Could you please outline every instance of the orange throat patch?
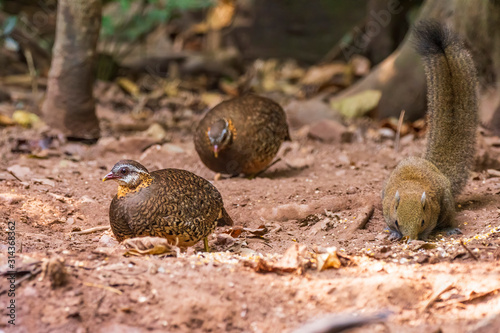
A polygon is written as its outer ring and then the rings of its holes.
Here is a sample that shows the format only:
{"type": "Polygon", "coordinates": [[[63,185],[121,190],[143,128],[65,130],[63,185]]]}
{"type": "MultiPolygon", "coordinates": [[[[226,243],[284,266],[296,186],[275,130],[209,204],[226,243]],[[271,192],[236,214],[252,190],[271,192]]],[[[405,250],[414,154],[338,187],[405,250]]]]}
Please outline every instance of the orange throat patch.
{"type": "Polygon", "coordinates": [[[119,198],[126,196],[128,194],[137,192],[144,188],[148,187],[152,182],[152,177],[147,177],[149,178],[143,179],[143,180],[138,186],[132,189],[126,186],[120,185],[119,184],[117,196],[119,198]]]}

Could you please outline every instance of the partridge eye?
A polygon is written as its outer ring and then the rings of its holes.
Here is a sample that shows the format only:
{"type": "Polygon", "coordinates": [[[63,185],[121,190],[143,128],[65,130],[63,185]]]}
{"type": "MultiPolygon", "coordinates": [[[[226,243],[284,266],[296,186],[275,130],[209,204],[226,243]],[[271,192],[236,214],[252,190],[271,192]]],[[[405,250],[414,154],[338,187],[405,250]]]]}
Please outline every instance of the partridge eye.
{"type": "Polygon", "coordinates": [[[129,171],[129,169],[124,167],[125,168],[121,168],[120,170],[120,173],[123,175],[127,175],[129,171]]]}
{"type": "Polygon", "coordinates": [[[425,223],[425,220],[422,220],[421,223],[422,228],[423,227],[425,223]]]}

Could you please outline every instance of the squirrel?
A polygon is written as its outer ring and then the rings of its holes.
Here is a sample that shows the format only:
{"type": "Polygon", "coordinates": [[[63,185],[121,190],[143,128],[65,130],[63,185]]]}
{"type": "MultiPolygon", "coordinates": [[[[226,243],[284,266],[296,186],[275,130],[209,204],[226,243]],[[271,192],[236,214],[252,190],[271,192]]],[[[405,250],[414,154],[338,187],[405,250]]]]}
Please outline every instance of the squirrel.
{"type": "Polygon", "coordinates": [[[423,157],[410,157],[400,162],[387,180],[382,193],[383,214],[390,233],[389,239],[396,240],[406,237],[410,240],[420,239],[425,240],[434,229],[445,229],[449,235],[461,233],[455,220],[455,198],[466,185],[475,152],[476,140],[476,132],[478,124],[477,75],[472,57],[462,41],[454,32],[434,21],[423,21],[414,28],[414,40],[416,49],[423,61],[427,84],[428,114],[428,126],[426,150],[423,157]]]}

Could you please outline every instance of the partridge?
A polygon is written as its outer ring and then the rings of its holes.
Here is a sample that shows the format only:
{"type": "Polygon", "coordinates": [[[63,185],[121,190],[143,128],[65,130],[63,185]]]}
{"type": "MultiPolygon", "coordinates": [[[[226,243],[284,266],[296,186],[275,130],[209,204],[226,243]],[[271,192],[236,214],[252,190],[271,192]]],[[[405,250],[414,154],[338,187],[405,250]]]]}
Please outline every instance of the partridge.
{"type": "Polygon", "coordinates": [[[112,231],[119,242],[127,238],[149,236],[163,237],[180,247],[188,247],[194,245],[203,238],[206,252],[208,249],[207,236],[213,232],[217,225],[233,225],[232,220],[224,208],[222,197],[216,188],[208,181],[186,170],[174,169],[164,169],[150,172],[141,164],[132,160],[122,160],[115,164],[111,171],[102,180],[117,180],[119,186],[117,195],[112,200],[109,211],[109,218],[112,231]]]}
{"type": "Polygon", "coordinates": [[[222,102],[209,111],[200,122],[195,132],[194,138],[195,148],[203,163],[210,169],[219,173],[235,175],[242,173],[249,176],[253,176],[265,170],[275,157],[282,142],[290,139],[286,116],[280,105],[267,98],[249,94],[241,97],[222,102]]]}

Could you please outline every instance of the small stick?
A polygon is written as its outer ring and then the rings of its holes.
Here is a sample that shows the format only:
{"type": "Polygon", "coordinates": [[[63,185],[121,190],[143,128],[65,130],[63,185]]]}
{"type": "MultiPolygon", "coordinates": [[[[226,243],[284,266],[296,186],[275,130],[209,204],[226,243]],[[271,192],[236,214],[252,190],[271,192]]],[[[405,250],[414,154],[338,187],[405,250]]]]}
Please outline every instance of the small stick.
{"type": "Polygon", "coordinates": [[[100,231],[109,230],[110,227],[108,226],[100,226],[91,228],[81,231],[76,232],[72,232],[72,234],[77,235],[83,235],[92,233],[100,231]]]}
{"type": "Polygon", "coordinates": [[[14,178],[20,182],[22,182],[22,180],[18,177],[11,171],[5,168],[0,168],[0,170],[4,171],[8,173],[14,177],[14,178]]]}
{"type": "Polygon", "coordinates": [[[373,215],[374,211],[374,207],[371,203],[370,205],[363,207],[359,215],[359,216],[363,216],[357,221],[353,221],[351,225],[350,224],[349,229],[348,233],[353,234],[357,232],[357,230],[363,229],[367,226],[366,225],[373,215]]]}
{"type": "Polygon", "coordinates": [[[428,310],[439,297],[445,292],[453,288],[453,283],[451,283],[438,292],[433,295],[430,299],[426,305],[423,309],[423,311],[424,311],[428,310]]]}
{"type": "Polygon", "coordinates": [[[460,244],[468,253],[475,261],[478,261],[478,259],[472,252],[465,244],[463,240],[461,238],[460,243],[460,244]]]}
{"type": "Polygon", "coordinates": [[[363,217],[358,223],[356,227],[356,229],[363,229],[365,228],[367,223],[370,219],[372,216],[374,212],[374,207],[375,206],[371,205],[366,207],[365,208],[363,212],[364,216],[363,217]]]}
{"type": "Polygon", "coordinates": [[[397,132],[396,131],[395,143],[394,148],[397,153],[399,151],[400,141],[401,130],[403,123],[405,112],[405,110],[402,110],[399,118],[397,132]]]}
{"type": "Polygon", "coordinates": [[[35,67],[32,54],[30,50],[26,49],[24,53],[28,66],[29,72],[32,82],[32,92],[34,97],[33,101],[35,105],[36,106],[38,95],[38,87],[37,76],[35,67]]]}
{"type": "Polygon", "coordinates": [[[13,176],[14,178],[20,182],[22,182],[22,180],[15,175],[12,171],[7,170],[7,172],[13,176]]]}

